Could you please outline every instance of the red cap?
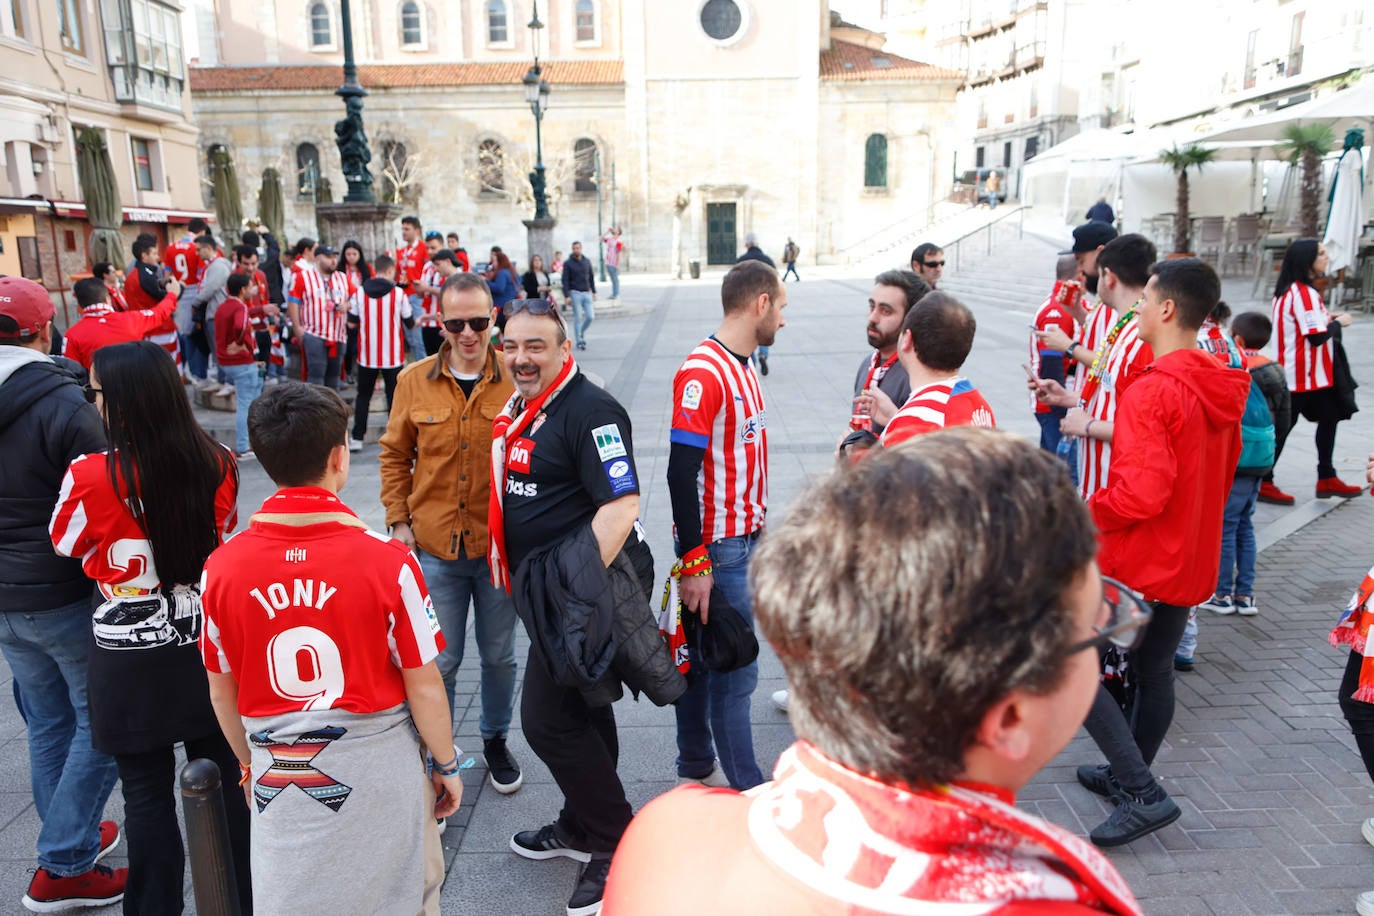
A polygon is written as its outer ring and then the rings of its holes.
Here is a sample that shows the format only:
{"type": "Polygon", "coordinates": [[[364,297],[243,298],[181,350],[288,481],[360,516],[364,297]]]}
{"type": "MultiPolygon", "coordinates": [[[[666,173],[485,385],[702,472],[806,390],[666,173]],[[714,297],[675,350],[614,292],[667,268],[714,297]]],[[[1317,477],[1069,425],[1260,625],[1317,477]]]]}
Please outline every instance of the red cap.
{"type": "Polygon", "coordinates": [[[7,317],[18,323],[18,331],[10,331],[0,328],[0,338],[20,338],[38,333],[55,316],[55,309],[45,288],[34,281],[19,277],[0,277],[0,316],[7,317]]]}

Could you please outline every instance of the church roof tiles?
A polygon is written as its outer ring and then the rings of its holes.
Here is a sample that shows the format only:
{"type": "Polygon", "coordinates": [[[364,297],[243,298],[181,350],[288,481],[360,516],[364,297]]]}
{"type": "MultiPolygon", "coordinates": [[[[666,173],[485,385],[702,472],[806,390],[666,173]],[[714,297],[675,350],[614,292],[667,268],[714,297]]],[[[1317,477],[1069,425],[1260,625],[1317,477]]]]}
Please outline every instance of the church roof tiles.
{"type": "Polygon", "coordinates": [[[960,73],[941,67],[904,58],[857,44],[834,39],[830,50],[820,52],[820,79],[825,80],[848,81],[879,80],[962,80],[960,73]]]}

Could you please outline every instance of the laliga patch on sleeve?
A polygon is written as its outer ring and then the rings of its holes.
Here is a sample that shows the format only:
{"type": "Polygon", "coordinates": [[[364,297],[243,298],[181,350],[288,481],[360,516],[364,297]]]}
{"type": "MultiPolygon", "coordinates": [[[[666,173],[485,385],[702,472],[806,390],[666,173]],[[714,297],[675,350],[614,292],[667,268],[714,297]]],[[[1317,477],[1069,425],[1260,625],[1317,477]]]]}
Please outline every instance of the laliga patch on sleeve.
{"type": "Polygon", "coordinates": [[[612,493],[617,496],[633,491],[637,487],[633,470],[628,460],[623,458],[603,462],[603,468],[606,474],[612,493]]]}
{"type": "Polygon", "coordinates": [[[682,409],[693,410],[699,408],[703,392],[703,387],[700,381],[694,380],[690,380],[684,387],[681,402],[682,409]]]}
{"type": "Polygon", "coordinates": [[[440,632],[440,625],[431,597],[427,595],[425,599],[424,610],[430,634],[432,634],[440,632]]]}
{"type": "Polygon", "coordinates": [[[622,458],[627,456],[627,452],[617,424],[608,424],[593,429],[592,433],[597,450],[599,458],[603,463],[616,458],[622,458]]]}
{"type": "Polygon", "coordinates": [[[1305,311],[1303,314],[1303,319],[1306,329],[1310,333],[1314,333],[1326,330],[1326,325],[1322,320],[1321,316],[1315,311],[1305,311]]]}

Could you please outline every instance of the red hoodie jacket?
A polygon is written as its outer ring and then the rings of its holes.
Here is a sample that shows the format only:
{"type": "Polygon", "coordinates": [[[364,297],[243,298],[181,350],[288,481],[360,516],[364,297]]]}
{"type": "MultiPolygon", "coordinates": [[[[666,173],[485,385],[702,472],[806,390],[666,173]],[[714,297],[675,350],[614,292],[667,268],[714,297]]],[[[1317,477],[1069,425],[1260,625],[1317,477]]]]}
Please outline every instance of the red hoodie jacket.
{"type": "Polygon", "coordinates": [[[1198,348],[1171,352],[1155,360],[1121,397],[1115,422],[1111,470],[1107,485],[1092,496],[1089,505],[1100,533],[1098,562],[1102,571],[1141,592],[1146,599],[1181,606],[1195,605],[1212,595],[1218,572],[1222,518],[1241,448],[1240,422],[1250,389],[1249,373],[1220,365],[1212,355],[1198,348]]]}

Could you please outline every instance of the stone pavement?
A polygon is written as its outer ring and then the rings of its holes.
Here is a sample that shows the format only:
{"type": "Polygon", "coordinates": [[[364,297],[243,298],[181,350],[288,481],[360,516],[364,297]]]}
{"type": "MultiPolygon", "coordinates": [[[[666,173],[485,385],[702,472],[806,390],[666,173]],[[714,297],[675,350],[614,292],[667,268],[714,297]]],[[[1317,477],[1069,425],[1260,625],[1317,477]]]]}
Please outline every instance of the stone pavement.
{"type": "MultiPolygon", "coordinates": [[[[1374,557],[1358,547],[1374,533],[1374,505],[1366,498],[1341,507],[1265,551],[1258,586],[1261,617],[1204,619],[1198,671],[1181,677],[1179,717],[1158,769],[1186,812],[1180,823],[1113,855],[1151,913],[1350,913],[1356,891],[1374,888],[1374,853],[1359,838],[1359,820],[1374,813],[1374,796],[1332,697],[1344,656],[1324,644],[1329,622],[1374,557]]],[[[864,316],[868,277],[788,284],[790,303],[765,385],[772,443],[772,505],[776,518],[807,483],[826,473],[835,440],[845,425],[854,370],[864,353],[864,316]]],[[[719,320],[718,280],[640,285],[630,276],[624,294],[641,312],[595,323],[580,362],[624,402],[633,420],[644,521],[662,576],[670,556],[670,515],[665,484],[670,375],[686,353],[719,320]]],[[[506,798],[484,785],[481,763],[469,771],[464,806],[444,837],[450,868],[443,896],[445,913],[559,914],[576,879],[576,866],[563,861],[531,863],[508,852],[509,835],[555,817],[560,796],[546,771],[515,729],[510,742],[527,775],[524,789],[506,798]]],[[[966,264],[960,292],[977,313],[981,327],[967,373],[989,398],[1003,427],[1028,436],[1036,433],[1021,379],[1028,319],[1047,285],[1055,242],[1029,237],[999,246],[996,259],[966,264]],[[1026,294],[980,289],[977,280],[991,275],[1019,277],[1026,294]]],[[[17,902],[28,883],[38,822],[29,795],[27,753],[22,723],[9,702],[0,704],[0,912],[22,912],[17,902]]],[[[636,807],[673,785],[674,733],[672,711],[625,699],[619,705],[623,776],[636,807]]],[[[1024,806],[1082,833],[1107,815],[1105,805],[1073,782],[1073,766],[1097,758],[1089,740],[1082,735],[1022,793],[1024,806]]],[[[776,659],[765,646],[753,712],[757,753],[766,769],[791,739],[790,725],[767,701],[784,682],[776,659]]],[[[375,445],[356,457],[344,497],[373,527],[381,527],[375,445]]],[[[469,752],[477,751],[476,666],[469,661],[461,672],[456,741],[469,752]]],[[[1374,443],[1362,415],[1342,427],[1337,463],[1353,475],[1374,443]]],[[[1280,472],[1295,491],[1312,461],[1310,427],[1299,427],[1280,472]]],[[[246,517],[272,489],[259,466],[246,464],[240,506],[246,517]]],[[[1357,376],[1370,381],[1374,368],[1361,344],[1374,324],[1361,317],[1347,339],[1357,376]]],[[[1292,518],[1306,519],[1301,506],[1262,522],[1271,535],[1292,518]]],[[[123,816],[117,792],[106,813],[123,816]]],[[[9,672],[0,667],[0,696],[9,672]]]]}

